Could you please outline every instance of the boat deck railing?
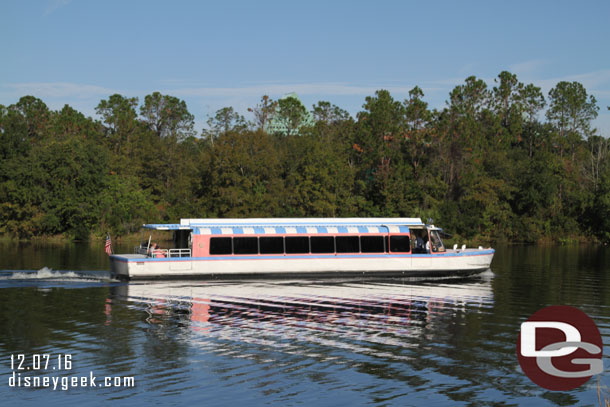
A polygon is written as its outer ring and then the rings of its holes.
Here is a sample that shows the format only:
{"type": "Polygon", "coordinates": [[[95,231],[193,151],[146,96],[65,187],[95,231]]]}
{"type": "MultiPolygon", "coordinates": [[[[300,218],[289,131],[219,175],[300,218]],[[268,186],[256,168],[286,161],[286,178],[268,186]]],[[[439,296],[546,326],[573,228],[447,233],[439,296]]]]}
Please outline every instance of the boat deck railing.
{"type": "Polygon", "coordinates": [[[191,257],[191,249],[179,248],[181,249],[154,249],[148,250],[144,248],[136,246],[134,249],[134,253],[137,254],[145,255],[149,257],[165,258],[170,257],[170,258],[183,257],[191,257]]]}

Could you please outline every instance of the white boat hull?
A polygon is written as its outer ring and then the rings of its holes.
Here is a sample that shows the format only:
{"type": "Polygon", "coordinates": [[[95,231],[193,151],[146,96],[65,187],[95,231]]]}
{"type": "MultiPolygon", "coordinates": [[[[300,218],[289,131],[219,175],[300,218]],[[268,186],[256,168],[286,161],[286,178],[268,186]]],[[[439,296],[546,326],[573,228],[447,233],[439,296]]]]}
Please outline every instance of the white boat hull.
{"type": "Polygon", "coordinates": [[[150,258],[143,255],[111,255],[111,272],[120,278],[133,279],[211,278],[218,278],[270,276],[282,277],[327,275],[352,275],[356,274],[381,275],[393,274],[407,276],[467,274],[487,270],[490,266],[494,253],[494,249],[469,249],[433,254],[408,254],[398,255],[390,254],[324,255],[214,256],[194,258],[150,258]]]}

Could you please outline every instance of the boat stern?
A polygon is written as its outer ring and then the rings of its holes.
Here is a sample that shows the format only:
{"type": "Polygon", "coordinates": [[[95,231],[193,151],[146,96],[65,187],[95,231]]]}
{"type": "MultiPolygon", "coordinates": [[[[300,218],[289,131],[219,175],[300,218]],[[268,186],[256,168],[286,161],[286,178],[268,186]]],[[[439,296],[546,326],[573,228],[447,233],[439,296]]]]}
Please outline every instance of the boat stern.
{"type": "Polygon", "coordinates": [[[134,264],[134,260],[137,262],[138,259],[146,259],[146,255],[136,254],[114,254],[110,256],[110,271],[113,276],[114,277],[121,280],[129,280],[132,276],[130,265],[134,264]]]}

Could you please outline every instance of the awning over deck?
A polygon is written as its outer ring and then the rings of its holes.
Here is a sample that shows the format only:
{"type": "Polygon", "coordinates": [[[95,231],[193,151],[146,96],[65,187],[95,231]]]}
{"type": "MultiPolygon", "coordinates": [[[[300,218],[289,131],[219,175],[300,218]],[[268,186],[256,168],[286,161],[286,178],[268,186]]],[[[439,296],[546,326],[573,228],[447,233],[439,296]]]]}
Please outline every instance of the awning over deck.
{"type": "Polygon", "coordinates": [[[178,224],[147,224],[143,225],[143,227],[148,229],[161,230],[192,230],[193,228],[189,226],[185,226],[178,224]]]}
{"type": "Polygon", "coordinates": [[[398,233],[409,233],[409,226],[419,226],[424,225],[419,218],[299,218],[277,218],[273,219],[182,219],[180,224],[148,224],[143,226],[146,228],[160,230],[192,230],[195,235],[258,235],[267,234],[271,235],[284,234],[373,234],[398,233]]]}
{"type": "Polygon", "coordinates": [[[156,230],[192,230],[195,235],[255,235],[268,234],[272,235],[279,234],[369,234],[400,233],[409,233],[409,227],[394,225],[383,226],[295,226],[291,227],[277,226],[273,226],[239,227],[235,226],[213,227],[204,227],[192,226],[186,227],[174,224],[148,224],[143,227],[156,230]]]}

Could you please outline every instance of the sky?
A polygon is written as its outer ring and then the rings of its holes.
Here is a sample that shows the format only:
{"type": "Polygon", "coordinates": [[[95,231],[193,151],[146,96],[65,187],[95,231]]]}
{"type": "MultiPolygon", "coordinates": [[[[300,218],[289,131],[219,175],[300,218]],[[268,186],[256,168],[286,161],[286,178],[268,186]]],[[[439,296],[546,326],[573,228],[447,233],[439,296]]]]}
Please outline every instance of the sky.
{"type": "Polygon", "coordinates": [[[610,137],[610,12],[610,1],[406,1],[178,1],[4,0],[0,4],[0,104],[10,105],[26,95],[35,95],[56,111],[67,104],[95,119],[97,103],[115,93],[144,100],[146,95],[156,91],[185,100],[190,112],[195,115],[198,132],[218,109],[230,106],[251,120],[246,108],[256,106],[265,93],[275,99],[295,91],[308,109],[319,101],[328,101],[355,115],[378,89],[388,89],[396,100],[403,101],[414,86],[421,87],[431,108],[444,108],[450,91],[471,75],[485,80],[490,88],[500,72],[506,70],[517,75],[519,81],[540,86],[548,101],[548,92],[560,81],[579,81],[597,100],[600,115],[593,123],[601,135],[610,137]]]}

